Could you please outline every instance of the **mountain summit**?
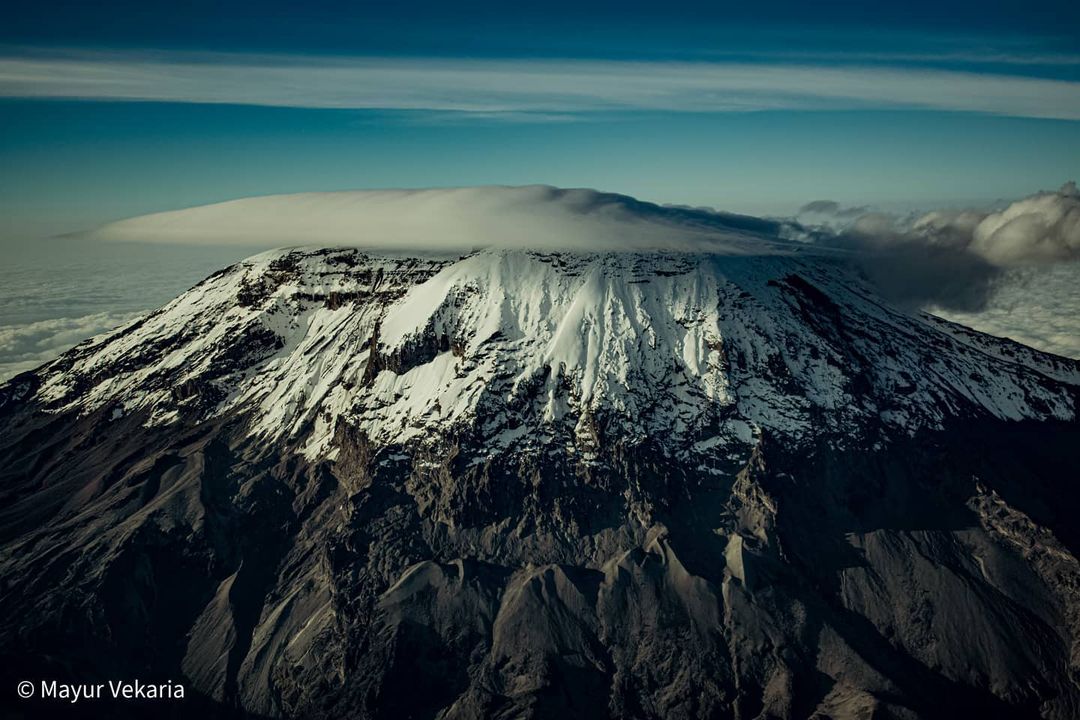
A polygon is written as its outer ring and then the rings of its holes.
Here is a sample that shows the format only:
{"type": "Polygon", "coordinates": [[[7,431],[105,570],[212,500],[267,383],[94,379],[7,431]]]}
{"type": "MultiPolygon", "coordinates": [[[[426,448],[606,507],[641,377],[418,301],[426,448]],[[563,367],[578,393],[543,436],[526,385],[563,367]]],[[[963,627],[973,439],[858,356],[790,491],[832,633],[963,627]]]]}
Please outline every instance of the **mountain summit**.
{"type": "Polygon", "coordinates": [[[314,248],[267,252],[215,274],[163,307],[0,387],[1,572],[0,633],[6,666],[39,675],[183,681],[209,712],[276,717],[665,718],[1076,717],[1080,712],[1080,538],[1074,470],[1080,460],[1080,364],[888,305],[842,259],[749,242],[746,228],[720,252],[577,252],[494,248],[461,254],[314,248]]]}

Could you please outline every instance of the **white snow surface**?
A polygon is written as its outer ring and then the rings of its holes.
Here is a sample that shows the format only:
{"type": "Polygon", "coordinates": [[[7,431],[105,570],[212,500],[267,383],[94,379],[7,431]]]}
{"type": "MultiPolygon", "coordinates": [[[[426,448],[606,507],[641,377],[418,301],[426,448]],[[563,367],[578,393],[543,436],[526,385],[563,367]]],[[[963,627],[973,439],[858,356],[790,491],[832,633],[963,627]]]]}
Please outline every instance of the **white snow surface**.
{"type": "Polygon", "coordinates": [[[588,459],[607,443],[654,442],[668,453],[696,460],[704,471],[747,452],[763,433],[794,443],[860,443],[869,427],[898,437],[941,426],[951,418],[1075,419],[1080,364],[956,326],[931,316],[906,314],[883,303],[839,261],[820,257],[670,253],[557,253],[488,249],[458,257],[383,255],[342,248],[281,250],[263,253],[212,276],[159,310],[81,345],[36,372],[42,382],[36,396],[51,413],[69,410],[118,418],[142,412],[148,424],[160,426],[236,415],[252,436],[287,443],[313,459],[333,456],[335,431],[342,422],[367,436],[375,448],[414,448],[455,438],[472,438],[489,453],[540,452],[557,443],[588,459]]]}

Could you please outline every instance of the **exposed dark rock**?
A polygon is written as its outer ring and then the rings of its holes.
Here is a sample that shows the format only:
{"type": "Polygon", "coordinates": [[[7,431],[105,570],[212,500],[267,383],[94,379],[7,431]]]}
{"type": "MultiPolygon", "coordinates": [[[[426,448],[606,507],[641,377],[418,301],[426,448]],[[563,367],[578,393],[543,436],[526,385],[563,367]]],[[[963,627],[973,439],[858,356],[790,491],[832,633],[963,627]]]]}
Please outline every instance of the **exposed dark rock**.
{"type": "MultiPolygon", "coordinates": [[[[1080,716],[1080,493],[1073,480],[1080,463],[1080,428],[1074,416],[1052,416],[1076,401],[1075,363],[1017,355],[977,336],[958,341],[946,330],[911,340],[918,326],[896,314],[882,321],[786,269],[754,292],[779,293],[777,302],[722,284],[724,321],[762,328],[788,317],[750,314],[794,312],[791,349],[702,335],[699,374],[718,372],[747,397],[764,380],[796,422],[804,407],[816,424],[797,436],[749,420],[757,410],[737,402],[711,409],[690,434],[644,432],[653,418],[682,416],[665,393],[705,404],[683,356],[662,358],[663,378],[640,380],[622,398],[633,410],[583,400],[592,389],[564,365],[485,376],[467,423],[442,419],[446,408],[424,405],[416,414],[384,415],[401,394],[428,392],[436,382],[467,383],[486,352],[510,352],[528,342],[509,324],[480,338],[468,324],[478,299],[450,293],[399,343],[387,345],[387,310],[444,265],[373,259],[353,251],[318,251],[268,260],[258,316],[232,315],[215,307],[172,329],[167,311],[135,333],[118,336],[127,356],[95,344],[0,388],[0,686],[31,677],[90,682],[121,678],[183,682],[189,695],[183,704],[62,706],[0,698],[6,714],[103,717],[488,718],[1072,718],[1080,716]],[[794,358],[838,375],[847,401],[828,408],[804,398],[806,375],[794,358]],[[932,372],[965,371],[933,382],[902,361],[915,341],[940,350],[932,372]],[[997,417],[956,388],[1009,396],[1029,417],[997,417]],[[312,418],[288,413],[294,383],[305,383],[303,400],[320,399],[312,418]],[[941,423],[896,427],[878,414],[931,412],[941,423]],[[318,367],[312,378],[278,373],[286,354],[318,367]],[[297,318],[337,334],[331,339],[291,333],[297,318]],[[722,434],[740,421],[746,437],[722,434]],[[165,359],[184,348],[187,365],[165,359]],[[352,414],[332,413],[347,396],[352,414]],[[814,338],[817,359],[799,349],[814,338]],[[329,416],[325,441],[311,443],[329,416]],[[126,382],[137,394],[108,393],[126,382]],[[356,327],[330,323],[347,315],[356,327]]],[[[679,259],[624,292],[653,292],[693,271],[679,259]]],[[[593,271],[574,258],[547,254],[540,262],[579,284],[593,271]]],[[[249,268],[243,264],[197,291],[231,294],[249,268]]],[[[691,308],[678,317],[687,338],[709,308],[691,308]]],[[[627,350],[629,365],[647,363],[664,345],[627,350]]]]}

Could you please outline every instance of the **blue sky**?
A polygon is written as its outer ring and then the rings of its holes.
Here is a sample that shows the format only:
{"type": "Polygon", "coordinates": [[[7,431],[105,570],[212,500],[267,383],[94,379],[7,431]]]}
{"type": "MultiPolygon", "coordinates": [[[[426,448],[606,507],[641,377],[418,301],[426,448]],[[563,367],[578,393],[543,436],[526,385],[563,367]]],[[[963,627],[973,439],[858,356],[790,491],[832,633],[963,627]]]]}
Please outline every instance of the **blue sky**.
{"type": "Polygon", "coordinates": [[[332,189],[541,183],[595,187],[664,202],[699,204],[752,213],[786,213],[809,200],[828,198],[848,203],[932,206],[1013,198],[1075,178],[1080,168],[1080,9],[1077,3],[709,3],[538,3],[512,7],[505,3],[233,3],[195,2],[16,2],[0,29],[0,240],[15,241],[75,230],[142,213],[255,194],[332,189]]]}

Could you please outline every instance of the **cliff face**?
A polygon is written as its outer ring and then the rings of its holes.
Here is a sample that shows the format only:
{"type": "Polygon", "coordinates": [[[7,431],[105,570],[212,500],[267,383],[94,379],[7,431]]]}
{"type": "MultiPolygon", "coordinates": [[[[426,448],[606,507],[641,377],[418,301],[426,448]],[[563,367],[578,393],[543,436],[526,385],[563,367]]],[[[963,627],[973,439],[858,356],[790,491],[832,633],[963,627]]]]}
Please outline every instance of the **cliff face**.
{"type": "Polygon", "coordinates": [[[480,252],[463,258],[370,256],[353,249],[267,253],[218,273],[163,308],[0,387],[0,632],[5,668],[84,681],[130,676],[182,680],[211,713],[234,709],[272,717],[407,717],[832,718],[993,716],[1067,718],[1079,715],[1080,568],[1077,564],[1078,363],[890,308],[838,261],[796,256],[480,252]]]}

